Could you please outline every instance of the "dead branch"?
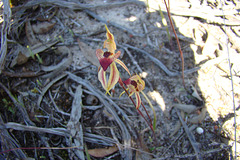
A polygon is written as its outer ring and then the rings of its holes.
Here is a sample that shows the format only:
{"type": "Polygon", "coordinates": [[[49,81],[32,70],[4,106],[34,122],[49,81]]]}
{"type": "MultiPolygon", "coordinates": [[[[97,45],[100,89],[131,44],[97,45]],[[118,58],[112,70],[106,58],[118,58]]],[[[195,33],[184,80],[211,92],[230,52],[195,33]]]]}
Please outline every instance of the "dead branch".
{"type": "Polygon", "coordinates": [[[43,97],[49,88],[55,83],[61,79],[67,76],[67,75],[68,74],[64,73],[62,74],[51,81],[48,85],[43,88],[41,94],[38,99],[37,104],[37,105],[39,108],[42,101],[43,97]]]}
{"type": "MultiPolygon", "coordinates": [[[[132,159],[132,151],[128,149],[127,148],[131,146],[131,141],[130,143],[131,138],[130,134],[127,129],[125,125],[119,117],[115,111],[111,106],[104,98],[108,97],[107,96],[103,94],[90,83],[87,81],[69,72],[67,72],[69,78],[82,85],[92,92],[93,93],[94,93],[97,98],[102,102],[107,109],[112,115],[115,119],[122,131],[122,136],[124,143],[125,148],[124,151],[125,156],[129,157],[128,158],[128,159],[132,159]]],[[[115,102],[110,102],[113,103],[115,102]]]]}
{"type": "Polygon", "coordinates": [[[9,30],[11,17],[12,12],[11,11],[9,0],[3,0],[4,9],[3,14],[3,19],[4,19],[1,32],[1,42],[0,59],[0,75],[1,73],[1,72],[4,67],[6,54],[7,54],[7,34],[9,30]]]}
{"type": "Polygon", "coordinates": [[[29,131],[43,133],[48,133],[61,136],[65,136],[69,137],[70,135],[69,131],[67,129],[63,128],[43,128],[32,126],[28,126],[13,122],[7,122],[9,123],[1,124],[0,129],[11,129],[23,131],[29,131]]]}
{"type": "Polygon", "coordinates": [[[31,125],[35,125],[30,119],[24,106],[17,100],[16,99],[8,89],[0,82],[0,87],[4,89],[4,90],[8,95],[13,102],[16,107],[20,112],[26,124],[31,125]]]}
{"type": "MultiPolygon", "coordinates": [[[[20,146],[17,141],[14,140],[7,130],[2,130],[0,126],[1,131],[0,129],[1,146],[1,149],[5,149],[6,150],[14,148],[19,148],[20,146]]],[[[16,150],[12,152],[16,155],[16,157],[23,159],[27,158],[27,157],[24,152],[20,149],[16,150]]],[[[4,123],[0,114],[0,125],[3,125],[4,123]]]]}
{"type": "Polygon", "coordinates": [[[147,52],[143,50],[136,47],[130,46],[132,45],[124,44],[123,45],[123,46],[133,49],[140,52],[144,54],[148,57],[157,65],[169,76],[178,76],[182,74],[180,73],[173,72],[169,70],[168,69],[160,60],[159,60],[151,55],[147,52]]]}
{"type": "Polygon", "coordinates": [[[190,142],[191,143],[196,155],[196,157],[198,160],[202,160],[203,159],[201,154],[200,151],[200,150],[194,136],[187,126],[185,122],[182,118],[180,114],[180,113],[176,107],[175,109],[180,120],[185,131],[185,132],[187,135],[190,142]]]}
{"type": "MultiPolygon", "coordinates": [[[[83,132],[81,123],[79,122],[82,114],[82,86],[79,85],[76,90],[74,98],[72,105],[72,107],[70,119],[67,125],[68,130],[70,130],[70,133],[74,140],[74,143],[71,145],[74,146],[78,146],[84,148],[83,139],[83,132]]],[[[79,159],[85,159],[84,156],[84,154],[82,150],[74,150],[75,153],[79,159]]]]}
{"type": "Polygon", "coordinates": [[[44,74],[44,73],[39,71],[35,72],[31,71],[21,72],[11,72],[4,70],[2,70],[2,73],[7,76],[10,77],[24,78],[37,77],[44,74]]]}
{"type": "Polygon", "coordinates": [[[56,112],[58,112],[62,114],[62,115],[69,116],[70,118],[70,114],[65,112],[58,108],[58,107],[54,100],[50,91],[49,92],[49,96],[52,102],[54,107],[56,110],[56,112]]]}
{"type": "Polygon", "coordinates": [[[97,5],[92,5],[88,4],[78,3],[73,1],[57,0],[39,0],[37,1],[33,0],[28,2],[22,6],[16,7],[15,6],[14,11],[16,10],[23,9],[27,9],[37,5],[42,5],[49,6],[56,5],[60,7],[68,8],[74,10],[92,9],[102,8],[109,7],[117,7],[125,5],[134,4],[138,5],[145,6],[144,2],[139,1],[135,0],[123,1],[123,2],[105,3],[106,4],[102,3],[97,5]]]}
{"type": "MultiPolygon", "coordinates": [[[[181,5],[181,7],[176,8],[178,7],[171,6],[171,8],[170,13],[176,15],[180,16],[195,17],[200,18],[205,20],[209,23],[212,23],[221,25],[238,26],[240,25],[240,21],[238,20],[225,20],[225,24],[224,22],[224,19],[219,16],[222,16],[238,14],[238,11],[235,9],[224,10],[224,15],[221,9],[214,9],[214,10],[209,7],[205,6],[197,7],[192,7],[188,6],[190,5],[189,3],[185,3],[185,5],[181,5]]],[[[151,8],[157,11],[159,10],[158,5],[152,5],[151,8]]],[[[167,8],[166,10],[163,6],[162,9],[165,12],[167,12],[167,8]]],[[[164,6],[164,3],[160,3],[159,5],[164,6]]]]}
{"type": "Polygon", "coordinates": [[[127,32],[132,35],[134,36],[143,37],[144,37],[144,34],[136,33],[130,29],[126,27],[120,25],[114,22],[108,21],[103,18],[99,16],[93,12],[89,10],[85,10],[83,11],[97,20],[103,23],[108,25],[113,26],[125,32],[127,32]]]}
{"type": "Polygon", "coordinates": [[[60,48],[62,49],[60,50],[67,52],[68,56],[69,57],[64,58],[61,62],[56,65],[50,66],[41,66],[41,69],[44,71],[53,71],[49,73],[42,76],[42,78],[49,78],[56,77],[58,75],[71,65],[71,64],[73,60],[73,59],[70,49],[64,46],[60,48]]]}

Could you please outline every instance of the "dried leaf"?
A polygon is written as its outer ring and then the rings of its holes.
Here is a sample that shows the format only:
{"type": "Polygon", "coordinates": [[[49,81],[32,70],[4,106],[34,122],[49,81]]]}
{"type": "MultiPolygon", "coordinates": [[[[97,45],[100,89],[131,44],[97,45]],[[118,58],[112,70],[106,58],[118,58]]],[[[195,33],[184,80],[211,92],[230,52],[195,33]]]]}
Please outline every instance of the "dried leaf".
{"type": "Polygon", "coordinates": [[[174,129],[170,136],[172,138],[180,129],[182,125],[180,121],[178,121],[177,124],[176,124],[174,129]]]}
{"type": "Polygon", "coordinates": [[[16,49],[14,54],[16,54],[16,55],[12,61],[10,67],[14,67],[16,64],[20,65],[25,63],[31,55],[30,50],[33,54],[34,55],[43,51],[57,43],[59,41],[54,41],[52,42],[47,42],[46,44],[38,43],[33,46],[29,47],[29,49],[26,49],[28,48],[22,46],[19,44],[16,49]]]}
{"type": "Polygon", "coordinates": [[[92,48],[86,44],[82,42],[78,39],[77,40],[79,45],[79,49],[80,48],[82,53],[86,59],[94,65],[97,66],[99,66],[99,62],[96,56],[96,50],[92,48]]]}
{"type": "Polygon", "coordinates": [[[102,158],[106,156],[110,155],[117,151],[118,151],[118,147],[116,146],[110,146],[112,147],[104,148],[90,149],[88,151],[89,154],[94,157],[102,158]]]}
{"type": "Polygon", "coordinates": [[[34,33],[41,34],[47,33],[47,32],[53,28],[56,23],[50,22],[44,21],[46,22],[40,22],[36,24],[32,25],[32,29],[34,33]]]}
{"type": "Polygon", "coordinates": [[[201,101],[203,101],[201,97],[199,95],[195,87],[193,86],[191,86],[191,87],[193,91],[192,96],[196,98],[201,101]]]}
{"type": "Polygon", "coordinates": [[[205,106],[203,109],[202,107],[201,113],[198,115],[189,119],[188,121],[191,123],[200,123],[205,119],[207,110],[205,106]]]}
{"type": "Polygon", "coordinates": [[[173,104],[173,106],[181,110],[182,111],[184,111],[186,113],[190,113],[194,112],[197,108],[195,105],[191,105],[181,104],[173,104]]]}
{"type": "Polygon", "coordinates": [[[18,54],[17,64],[21,65],[22,64],[26,63],[28,59],[28,57],[27,57],[23,54],[24,53],[20,51],[18,54]]]}
{"type": "Polygon", "coordinates": [[[32,27],[30,21],[27,21],[25,25],[25,30],[26,36],[28,40],[28,42],[32,45],[39,43],[39,42],[36,38],[33,32],[32,27]]]}

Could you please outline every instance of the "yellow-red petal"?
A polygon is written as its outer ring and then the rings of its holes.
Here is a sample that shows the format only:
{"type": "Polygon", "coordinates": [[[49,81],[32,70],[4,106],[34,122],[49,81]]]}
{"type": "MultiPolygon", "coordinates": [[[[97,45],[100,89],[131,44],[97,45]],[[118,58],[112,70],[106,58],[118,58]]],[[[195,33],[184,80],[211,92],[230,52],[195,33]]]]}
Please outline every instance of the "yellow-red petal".
{"type": "Polygon", "coordinates": [[[135,93],[136,101],[136,108],[138,109],[139,108],[141,104],[141,100],[139,92],[137,92],[135,93]]]}
{"type": "Polygon", "coordinates": [[[107,85],[106,74],[102,67],[101,67],[98,73],[98,78],[102,85],[105,90],[107,90],[107,85]]]}
{"type": "Polygon", "coordinates": [[[131,76],[131,75],[127,67],[126,66],[121,60],[117,59],[114,61],[117,62],[119,64],[127,71],[130,76],[131,76]]]}
{"type": "Polygon", "coordinates": [[[107,86],[107,90],[106,90],[107,92],[113,88],[115,86],[119,79],[119,72],[117,68],[115,63],[114,62],[109,66],[110,68],[110,73],[107,86]]]}

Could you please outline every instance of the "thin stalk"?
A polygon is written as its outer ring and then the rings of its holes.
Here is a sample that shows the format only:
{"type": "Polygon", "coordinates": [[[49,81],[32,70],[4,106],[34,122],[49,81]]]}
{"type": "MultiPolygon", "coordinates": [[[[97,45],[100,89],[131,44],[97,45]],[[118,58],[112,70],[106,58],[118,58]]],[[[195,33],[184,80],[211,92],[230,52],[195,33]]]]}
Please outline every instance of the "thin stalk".
{"type": "Polygon", "coordinates": [[[166,30],[169,42],[171,42],[171,38],[170,33],[168,27],[168,25],[166,19],[163,14],[161,8],[160,4],[159,6],[159,13],[162,19],[162,22],[164,26],[165,28],[166,26],[166,30]]]}
{"type": "MultiPolygon", "coordinates": [[[[232,68],[231,63],[232,65],[231,60],[230,54],[229,52],[229,48],[228,43],[229,45],[229,40],[227,34],[225,33],[226,47],[227,48],[228,62],[229,69],[231,82],[231,86],[232,100],[233,107],[234,113],[234,144],[235,142],[234,151],[235,149],[234,154],[234,159],[237,159],[237,133],[236,135],[237,131],[237,128],[236,113],[235,96],[234,97],[235,93],[234,90],[232,68]]],[[[220,0],[221,4],[222,12],[224,16],[223,15],[224,27],[225,32],[226,32],[227,29],[226,28],[225,16],[223,8],[223,2],[220,0]]]]}
{"type": "Polygon", "coordinates": [[[175,36],[177,43],[180,54],[181,59],[182,63],[182,80],[184,88],[186,89],[184,78],[184,60],[183,55],[180,44],[179,40],[174,27],[173,23],[171,18],[170,11],[166,2],[166,0],[164,0],[164,1],[166,8],[169,20],[170,20],[170,24],[175,36]]]}
{"type": "Polygon", "coordinates": [[[151,124],[152,124],[152,120],[147,111],[145,106],[141,101],[141,104],[143,107],[148,117],[151,124]]]}
{"type": "Polygon", "coordinates": [[[156,113],[153,106],[152,105],[150,101],[147,96],[146,96],[144,92],[141,92],[146,100],[148,101],[149,105],[150,106],[152,110],[154,115],[153,128],[155,131],[156,127],[156,113]]]}
{"type": "MultiPolygon", "coordinates": [[[[119,79],[119,83],[126,93],[134,105],[135,107],[136,105],[134,101],[131,96],[129,97],[130,94],[129,94],[122,81],[120,77],[119,79]]],[[[137,110],[139,113],[144,119],[150,127],[154,134],[154,129],[151,123],[150,124],[148,120],[147,122],[147,120],[140,110],[138,108],[137,110]]],[[[150,117],[147,112],[145,108],[145,110],[146,112],[149,117],[150,119],[150,117]]]]}

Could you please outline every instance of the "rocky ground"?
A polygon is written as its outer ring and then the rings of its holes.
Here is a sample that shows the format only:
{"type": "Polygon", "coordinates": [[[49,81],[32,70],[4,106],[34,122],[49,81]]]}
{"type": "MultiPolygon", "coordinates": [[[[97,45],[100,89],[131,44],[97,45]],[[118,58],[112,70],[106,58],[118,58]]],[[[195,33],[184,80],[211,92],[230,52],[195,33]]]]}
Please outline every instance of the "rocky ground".
{"type": "MultiPolygon", "coordinates": [[[[240,6],[239,1],[197,0],[178,0],[170,2],[170,11],[173,24],[180,42],[184,60],[184,83],[182,76],[182,62],[175,35],[171,27],[164,1],[150,0],[146,1],[98,0],[64,0],[14,1],[8,6],[7,0],[1,3],[1,53],[0,62],[1,66],[0,97],[1,104],[0,113],[1,159],[130,159],[228,159],[239,158],[240,150],[239,106],[240,100],[240,66],[239,62],[240,18],[239,14],[240,6]],[[103,49],[103,43],[106,39],[105,23],[114,36],[117,48],[122,53],[120,58],[126,65],[132,74],[139,74],[146,83],[144,92],[149,98],[155,109],[157,117],[155,134],[125,94],[119,97],[123,90],[118,83],[115,87],[112,96],[106,95],[97,77],[99,63],[95,53],[96,49],[103,49]]],[[[142,95],[142,100],[150,117],[153,119],[153,112],[142,95]]],[[[126,79],[130,77],[125,70],[118,66],[122,79],[126,79]]],[[[146,111],[141,105],[140,110],[147,119],[146,111]]]]}

